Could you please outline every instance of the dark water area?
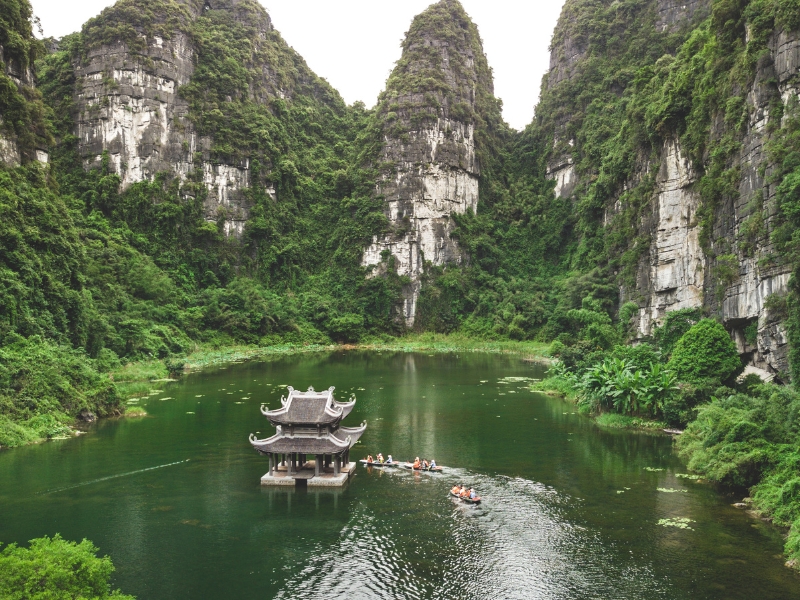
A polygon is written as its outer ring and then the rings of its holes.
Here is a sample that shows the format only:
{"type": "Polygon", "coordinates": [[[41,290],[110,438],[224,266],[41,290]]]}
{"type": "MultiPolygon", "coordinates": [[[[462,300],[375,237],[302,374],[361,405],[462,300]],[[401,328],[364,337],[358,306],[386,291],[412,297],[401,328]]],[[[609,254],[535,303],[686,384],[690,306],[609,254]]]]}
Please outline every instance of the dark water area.
{"type": "Polygon", "coordinates": [[[189,376],[174,384],[153,384],[153,394],[139,401],[150,417],[101,422],[83,437],[0,453],[0,541],[9,544],[59,532],[67,539],[91,539],[118,567],[113,584],[143,600],[215,598],[312,598],[781,599],[800,598],[800,577],[783,566],[781,532],[730,506],[734,499],[705,484],[676,476],[686,472],[668,436],[603,430],[563,401],[528,391],[529,378],[541,378],[544,369],[513,357],[481,354],[441,355],[349,352],[291,357],[237,365],[189,376]],[[247,443],[249,433],[272,434],[258,406],[278,407],[284,385],[322,389],[335,385],[340,401],[355,393],[359,401],[345,424],[368,422],[368,429],[351,454],[356,458],[380,451],[402,460],[422,455],[450,468],[443,476],[360,468],[342,491],[266,489],[258,484],[268,465],[247,443]],[[460,504],[447,495],[456,481],[474,486],[485,500],[479,508],[460,504]],[[686,530],[658,523],[663,519],[689,519],[686,530]]]}

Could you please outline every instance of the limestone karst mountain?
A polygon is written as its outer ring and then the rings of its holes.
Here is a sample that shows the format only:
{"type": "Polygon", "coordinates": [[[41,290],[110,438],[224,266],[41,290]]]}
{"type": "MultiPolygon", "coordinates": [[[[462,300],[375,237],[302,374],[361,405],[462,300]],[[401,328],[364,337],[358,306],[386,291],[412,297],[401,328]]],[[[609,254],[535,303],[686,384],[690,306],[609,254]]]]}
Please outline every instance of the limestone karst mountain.
{"type": "Polygon", "coordinates": [[[431,6],[414,19],[403,43],[403,53],[389,79],[375,112],[382,125],[383,143],[379,160],[382,166],[377,192],[386,201],[386,213],[391,225],[390,231],[375,238],[365,253],[364,263],[368,268],[386,265],[385,251],[392,255],[397,272],[411,280],[404,292],[403,318],[407,326],[413,327],[425,261],[433,265],[460,264],[467,258],[451,235],[455,227],[451,215],[478,210],[482,158],[491,150],[490,130],[504,129],[497,100],[493,96],[493,80],[477,29],[458,1],[445,0],[431,6]]]}
{"type": "Polygon", "coordinates": [[[270,173],[273,159],[253,139],[241,140],[241,146],[233,147],[221,122],[232,116],[229,109],[246,101],[267,108],[274,99],[291,101],[295,95],[304,95],[341,112],[343,104],[337,93],[310,71],[303,60],[282,40],[263,7],[254,0],[170,0],[166,2],[121,0],[85,25],[79,55],[73,56],[75,82],[73,114],[79,153],[86,168],[99,166],[105,151],[121,181],[123,190],[137,182],[154,179],[161,172],[185,181],[192,176],[207,189],[204,210],[207,220],[223,220],[226,234],[241,237],[250,213],[250,204],[242,192],[253,185],[251,161],[261,160],[260,184],[272,198],[276,192],[270,173]],[[222,73],[214,72],[217,58],[229,61],[224,79],[218,79],[222,73]],[[239,43],[223,49],[226,34],[239,43]]]}

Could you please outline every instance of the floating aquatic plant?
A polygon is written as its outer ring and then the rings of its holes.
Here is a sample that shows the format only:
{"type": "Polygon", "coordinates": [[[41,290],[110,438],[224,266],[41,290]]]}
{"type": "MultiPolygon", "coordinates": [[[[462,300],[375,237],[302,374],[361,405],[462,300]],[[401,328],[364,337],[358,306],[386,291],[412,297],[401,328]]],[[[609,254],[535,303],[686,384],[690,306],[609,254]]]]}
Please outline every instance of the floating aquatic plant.
{"type": "Polygon", "coordinates": [[[695,521],[691,519],[678,517],[679,518],[672,518],[660,519],[657,524],[666,527],[673,527],[681,529],[693,530],[693,528],[689,526],[689,523],[694,523],[695,521]]]}
{"type": "Polygon", "coordinates": [[[684,489],[664,488],[658,488],[656,489],[660,492],[669,493],[684,493],[688,491],[684,489]]]}
{"type": "Polygon", "coordinates": [[[695,481],[702,479],[702,477],[698,475],[690,474],[684,474],[681,473],[674,475],[679,478],[692,480],[695,481]]]}
{"type": "Polygon", "coordinates": [[[645,467],[644,470],[650,472],[660,472],[666,470],[663,468],[645,467]]]}

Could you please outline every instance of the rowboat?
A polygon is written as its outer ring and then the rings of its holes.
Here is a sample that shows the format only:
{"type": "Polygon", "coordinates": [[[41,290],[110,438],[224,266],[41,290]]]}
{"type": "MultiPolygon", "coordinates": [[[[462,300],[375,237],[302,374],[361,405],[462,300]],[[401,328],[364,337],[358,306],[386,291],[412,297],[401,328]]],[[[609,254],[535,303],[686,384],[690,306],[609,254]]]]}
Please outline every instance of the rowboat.
{"type": "Polygon", "coordinates": [[[397,462],[387,463],[386,462],[382,463],[376,462],[378,461],[368,462],[365,458],[358,461],[365,466],[369,467],[386,468],[395,468],[401,466],[401,464],[397,462]]]}
{"type": "Polygon", "coordinates": [[[474,498],[476,499],[465,498],[458,495],[450,491],[451,496],[469,504],[478,504],[481,502],[481,498],[479,497],[474,498]]]}
{"type": "Polygon", "coordinates": [[[443,472],[444,467],[440,466],[424,468],[420,467],[421,468],[414,468],[413,463],[405,462],[407,463],[401,463],[400,465],[402,468],[416,471],[422,471],[426,472],[439,473],[443,472]]]}

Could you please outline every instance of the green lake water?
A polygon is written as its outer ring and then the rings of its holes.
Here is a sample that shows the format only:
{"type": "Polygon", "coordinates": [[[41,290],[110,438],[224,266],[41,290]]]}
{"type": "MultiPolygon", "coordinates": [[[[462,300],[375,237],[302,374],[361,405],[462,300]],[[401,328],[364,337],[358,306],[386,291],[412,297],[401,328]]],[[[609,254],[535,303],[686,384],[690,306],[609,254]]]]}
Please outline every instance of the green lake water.
{"type": "Polygon", "coordinates": [[[317,598],[776,599],[800,598],[800,577],[783,566],[781,532],[730,506],[738,497],[726,496],[708,485],[675,476],[687,471],[675,454],[669,436],[602,430],[561,400],[530,392],[525,378],[542,378],[543,368],[513,357],[481,354],[420,354],[348,352],[297,356],[236,365],[192,375],[177,383],[152,385],[158,392],[140,401],[150,417],[100,422],[82,437],[0,453],[0,542],[9,543],[58,532],[68,539],[90,538],[117,566],[113,584],[143,600],[218,598],[317,598]],[[359,401],[345,425],[369,424],[352,457],[380,451],[398,458],[431,457],[449,468],[443,476],[360,468],[342,491],[267,489],[258,485],[268,461],[254,452],[247,440],[249,433],[272,434],[258,406],[279,407],[284,385],[322,389],[335,385],[340,401],[355,393],[359,401]],[[485,501],[478,507],[460,504],[448,496],[449,487],[460,480],[476,488],[485,501]],[[690,518],[689,530],[659,525],[660,519],[690,518]]]}

